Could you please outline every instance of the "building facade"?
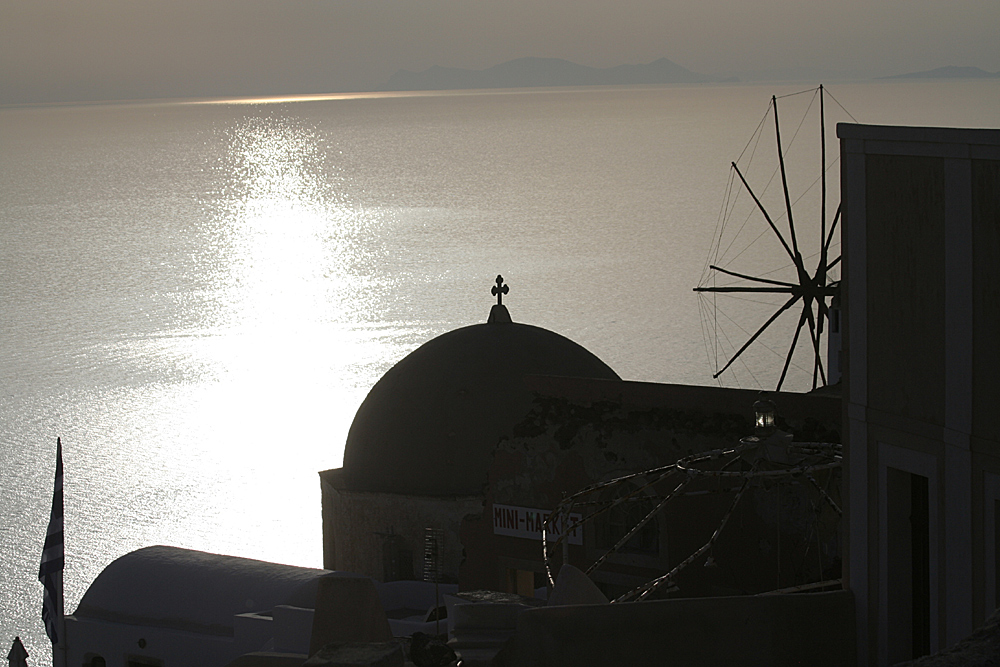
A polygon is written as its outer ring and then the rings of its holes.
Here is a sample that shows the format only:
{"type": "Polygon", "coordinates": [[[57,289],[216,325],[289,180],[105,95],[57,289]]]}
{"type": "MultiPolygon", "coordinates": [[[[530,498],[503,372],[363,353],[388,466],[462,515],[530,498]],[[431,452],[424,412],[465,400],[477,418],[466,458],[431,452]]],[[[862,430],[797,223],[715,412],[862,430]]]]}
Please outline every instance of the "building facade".
{"type": "MultiPolygon", "coordinates": [[[[567,556],[571,564],[586,570],[625,538],[679,481],[673,477],[657,482],[654,471],[693,454],[734,449],[751,432],[757,391],[714,387],[535,376],[527,379],[536,396],[531,408],[508,436],[499,441],[493,455],[483,510],[463,520],[461,535],[465,556],[459,579],[463,588],[483,588],[527,595],[546,584],[539,522],[567,496],[597,483],[639,473],[624,483],[613,485],[586,497],[574,511],[577,522],[608,504],[619,502],[571,532],[567,552],[557,548],[551,558],[556,569],[567,556]]],[[[839,516],[803,475],[785,484],[754,482],[742,497],[707,559],[702,557],[656,594],[687,598],[752,594],[840,578],[839,516]]],[[[741,481],[708,478],[691,483],[682,494],[672,499],[589,575],[610,600],[618,597],[675,568],[707,542],[728,512],[741,481]]],[[[835,389],[811,394],[774,393],[781,426],[801,440],[839,443],[841,405],[835,389]]],[[[821,471],[813,476],[828,492],[834,503],[840,503],[840,468],[821,471]]]]}
{"type": "Polygon", "coordinates": [[[888,665],[949,647],[967,635],[999,605],[997,523],[1000,518],[1000,423],[997,419],[1000,348],[1000,130],[890,127],[840,124],[844,260],[843,329],[846,514],[849,526],[845,544],[846,582],[856,598],[858,665],[888,665]]]}

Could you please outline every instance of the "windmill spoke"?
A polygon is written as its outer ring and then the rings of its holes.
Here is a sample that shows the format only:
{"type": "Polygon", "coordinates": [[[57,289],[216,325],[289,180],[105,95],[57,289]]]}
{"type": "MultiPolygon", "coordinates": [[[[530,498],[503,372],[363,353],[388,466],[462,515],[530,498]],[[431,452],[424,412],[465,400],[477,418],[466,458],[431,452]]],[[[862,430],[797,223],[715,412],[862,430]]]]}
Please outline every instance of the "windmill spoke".
{"type": "Polygon", "coordinates": [[[725,274],[753,281],[770,284],[791,287],[797,286],[795,284],[782,281],[770,280],[742,274],[724,269],[714,265],[710,265],[710,268],[725,274]]]}
{"type": "Polygon", "coordinates": [[[841,260],[842,256],[838,256],[837,258],[830,262],[828,266],[826,267],[828,270],[834,268],[841,260]]]}
{"type": "MultiPolygon", "coordinates": [[[[780,170],[788,220],[791,240],[794,253],[793,259],[799,258],[799,252],[796,239],[792,214],[792,210],[788,188],[786,171],[781,147],[780,132],[777,108],[776,97],[772,96],[772,104],[774,108],[776,139],[780,170]]],[[[796,265],[801,269],[801,259],[797,260],[796,265]]]]}
{"type": "MultiPolygon", "coordinates": [[[[816,372],[818,371],[822,372],[823,368],[820,361],[821,357],[817,354],[813,362],[813,389],[816,389],[816,372]]],[[[824,346],[819,342],[821,341],[823,336],[823,329],[817,321],[816,325],[815,348],[818,349],[824,346]]],[[[823,386],[826,387],[826,379],[824,376],[823,381],[823,386]]]]}
{"type": "Polygon", "coordinates": [[[805,312],[804,310],[799,319],[799,322],[797,326],[781,373],[775,391],[779,391],[782,385],[788,370],[795,348],[801,330],[806,321],[805,312]]]}
{"type": "Polygon", "coordinates": [[[789,287],[777,287],[773,288],[761,287],[743,287],[735,286],[733,287],[697,287],[692,290],[696,292],[717,292],[721,293],[740,292],[775,293],[791,294],[797,286],[789,287]]]}
{"type": "Polygon", "coordinates": [[[726,371],[738,357],[760,336],[767,327],[777,319],[777,317],[787,310],[799,300],[800,296],[795,295],[773,314],[744,344],[726,364],[723,368],[713,375],[713,379],[717,379],[721,374],[726,371]]]}
{"type": "Polygon", "coordinates": [[[825,124],[824,95],[824,89],[821,83],[819,89],[820,124],[821,144],[821,221],[820,240],[822,252],[820,264],[825,265],[825,253],[826,221],[826,168],[825,124]]]}
{"type": "Polygon", "coordinates": [[[731,164],[747,190],[771,228],[774,232],[791,259],[796,263],[796,256],[788,245],[783,236],[774,223],[766,210],[741,173],[735,162],[731,164]]]}
{"type": "Polygon", "coordinates": [[[841,209],[842,205],[839,204],[836,212],[826,241],[823,247],[824,251],[828,251],[831,244],[834,233],[834,231],[841,216],[841,209]]]}
{"type": "Polygon", "coordinates": [[[816,389],[816,374],[817,370],[824,386],[827,384],[820,351],[819,339],[816,333],[816,327],[811,305],[806,308],[806,310],[815,356],[815,361],[813,377],[813,389],[816,389]]]}

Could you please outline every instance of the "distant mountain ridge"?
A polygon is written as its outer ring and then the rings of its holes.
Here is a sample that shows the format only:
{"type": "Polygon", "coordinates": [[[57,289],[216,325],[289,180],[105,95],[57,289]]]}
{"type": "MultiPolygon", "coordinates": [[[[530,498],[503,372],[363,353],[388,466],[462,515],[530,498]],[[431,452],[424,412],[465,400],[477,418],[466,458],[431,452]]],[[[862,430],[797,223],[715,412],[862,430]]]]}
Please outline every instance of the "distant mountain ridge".
{"type": "Polygon", "coordinates": [[[526,57],[505,62],[483,70],[474,70],[435,66],[420,72],[400,70],[391,76],[385,85],[378,87],[383,91],[438,90],[484,88],[506,88],[683,83],[706,83],[716,79],[693,72],[663,57],[649,64],[621,65],[606,69],[594,68],[555,58],[526,57]]]}
{"type": "Polygon", "coordinates": [[[976,67],[945,66],[931,70],[880,77],[878,78],[885,79],[918,78],[1000,78],[1000,72],[994,73],[988,72],[976,67]]]}

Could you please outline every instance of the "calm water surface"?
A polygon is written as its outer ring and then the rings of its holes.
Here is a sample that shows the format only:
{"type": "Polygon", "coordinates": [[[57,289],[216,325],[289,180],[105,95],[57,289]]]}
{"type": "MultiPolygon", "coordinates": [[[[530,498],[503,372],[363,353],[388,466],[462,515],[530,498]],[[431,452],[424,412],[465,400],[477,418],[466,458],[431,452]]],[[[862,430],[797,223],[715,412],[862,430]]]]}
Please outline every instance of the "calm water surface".
{"type": "MultiPolygon", "coordinates": [[[[454,327],[486,321],[493,278],[501,272],[512,289],[506,301],[515,320],[554,329],[589,348],[629,380],[713,384],[703,329],[705,314],[691,291],[703,272],[729,177],[728,167],[750,138],[772,95],[793,92],[809,86],[742,86],[450,93],[276,102],[174,103],[0,109],[0,507],[0,639],[22,636],[36,666],[50,661],[40,620],[41,588],[35,578],[51,491],[56,436],[63,437],[66,471],[67,612],[74,609],[88,584],[109,561],[142,545],[167,544],[308,566],[321,566],[319,470],[338,466],[353,413],[380,375],[415,346],[454,327]]],[[[862,123],[1000,127],[1000,82],[844,84],[832,93],[862,123]]],[[[730,383],[771,384],[781,366],[765,348],[730,383]]],[[[762,269],[781,259],[759,244],[742,258],[762,269]]],[[[791,124],[800,117],[808,95],[788,99],[791,124]]],[[[809,374],[799,370],[791,388],[806,389],[809,374]]]]}

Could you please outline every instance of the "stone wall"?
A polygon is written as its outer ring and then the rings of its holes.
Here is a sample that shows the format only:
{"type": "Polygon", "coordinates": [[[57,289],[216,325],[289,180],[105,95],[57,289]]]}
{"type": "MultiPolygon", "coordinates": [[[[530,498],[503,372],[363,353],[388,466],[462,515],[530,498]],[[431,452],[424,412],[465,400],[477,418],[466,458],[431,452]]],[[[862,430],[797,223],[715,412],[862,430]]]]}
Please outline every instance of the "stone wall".
{"type": "Polygon", "coordinates": [[[459,565],[462,558],[462,546],[458,537],[460,523],[465,515],[482,512],[482,497],[427,497],[356,491],[336,488],[327,477],[321,477],[324,520],[324,565],[326,569],[355,572],[381,581],[397,579],[422,579],[424,535],[424,528],[438,528],[444,530],[444,555],[442,570],[446,582],[457,582],[459,565]],[[404,562],[393,564],[388,561],[395,557],[402,558],[404,562]]]}

